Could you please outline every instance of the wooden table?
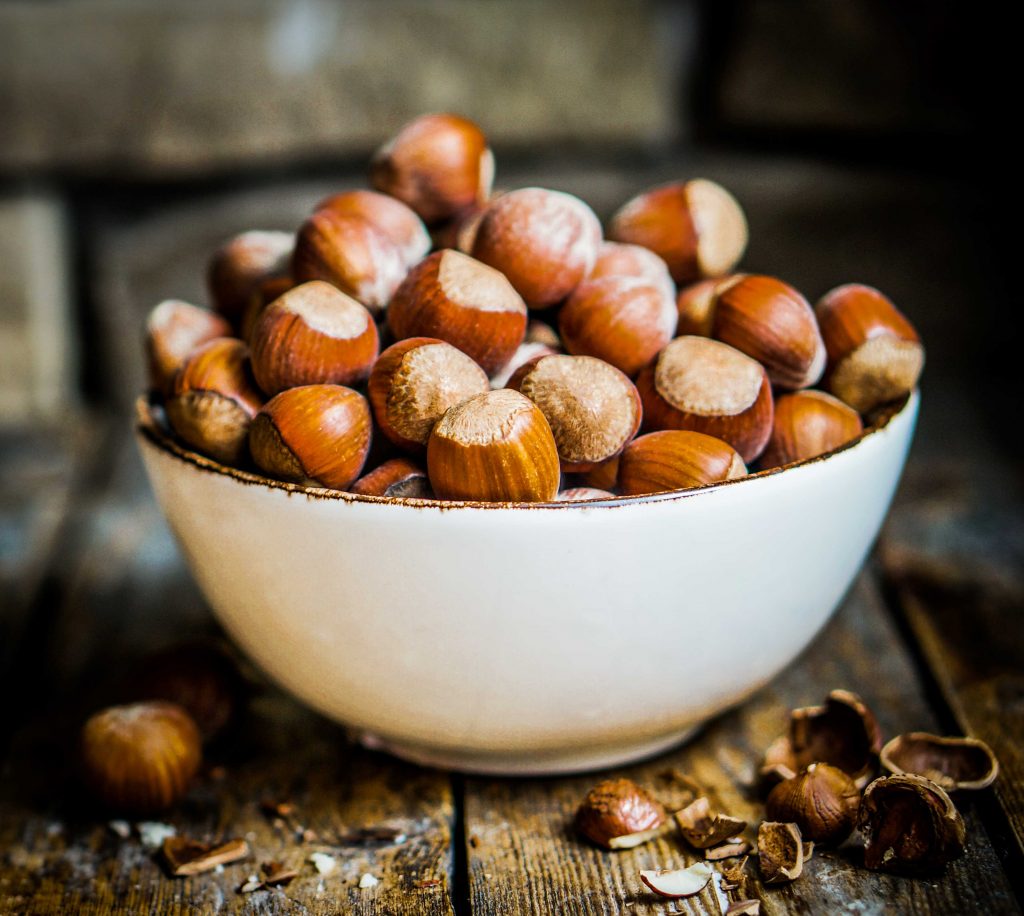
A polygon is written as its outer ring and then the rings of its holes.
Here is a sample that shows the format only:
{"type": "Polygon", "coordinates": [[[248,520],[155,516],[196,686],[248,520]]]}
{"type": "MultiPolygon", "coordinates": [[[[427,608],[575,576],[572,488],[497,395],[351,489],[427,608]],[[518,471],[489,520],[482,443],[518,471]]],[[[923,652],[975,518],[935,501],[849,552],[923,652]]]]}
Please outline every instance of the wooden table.
{"type": "MultiPolygon", "coordinates": [[[[168,820],[180,833],[201,840],[246,838],[252,858],[201,877],[170,879],[135,833],[122,838],[76,787],[71,766],[74,737],[83,716],[114,697],[122,674],[155,649],[216,630],[146,487],[127,429],[126,410],[74,415],[61,429],[6,433],[0,441],[0,542],[3,548],[0,653],[7,725],[0,734],[0,913],[305,913],[468,914],[719,913],[721,908],[711,885],[697,897],[673,903],[653,898],[638,880],[639,869],[689,864],[696,856],[671,834],[635,850],[607,854],[580,840],[570,824],[576,806],[597,775],[542,780],[473,778],[421,769],[349,744],[344,733],[264,683],[253,693],[241,724],[212,749],[200,782],[168,820]],[[300,872],[287,886],[240,893],[238,888],[269,859],[300,872]],[[295,812],[286,819],[266,815],[261,801],[289,800],[295,812]],[[337,870],[324,877],[309,862],[314,851],[334,856],[337,870]],[[367,872],[380,883],[358,887],[367,872]]],[[[793,885],[757,889],[764,913],[1015,913],[1024,890],[1024,635],[1018,619],[1024,593],[1024,524],[1018,496],[1019,465],[1000,458],[957,375],[938,369],[926,387],[921,435],[883,539],[836,616],[797,663],[743,706],[716,719],[692,742],[657,759],[615,771],[659,790],[674,770],[697,782],[721,808],[756,823],[764,814],[755,776],[761,753],[782,730],[788,709],[818,702],[834,687],[853,689],[873,707],[887,736],[912,729],[975,734],[992,744],[1003,766],[995,788],[961,800],[968,827],[968,850],[942,877],[922,881],[863,870],[857,843],[817,853],[793,885]]],[[[324,188],[306,183],[295,189],[276,187],[141,215],[95,213],[97,294],[109,303],[99,344],[108,355],[130,354],[133,345],[107,331],[170,291],[166,280],[191,284],[201,256],[161,241],[197,235],[196,252],[235,228],[232,218],[265,225],[284,199],[307,203],[324,188]]],[[[779,181],[810,182],[824,200],[845,201],[851,179],[874,191],[875,203],[848,204],[867,214],[906,190],[904,182],[796,169],[791,163],[732,163],[724,167],[747,197],[754,227],[785,226],[793,214],[775,212],[779,181]]],[[[751,253],[816,284],[847,255],[838,251],[805,267],[806,234],[784,232],[751,253]]],[[[667,162],[639,176],[597,166],[585,176],[602,201],[681,167],[667,162]]],[[[582,190],[556,171],[528,179],[582,190]]],[[[931,214],[920,207],[918,245],[927,247],[931,214]]],[[[868,248],[887,242],[860,227],[868,248]]],[[[920,323],[943,327],[943,314],[920,323]]]]}

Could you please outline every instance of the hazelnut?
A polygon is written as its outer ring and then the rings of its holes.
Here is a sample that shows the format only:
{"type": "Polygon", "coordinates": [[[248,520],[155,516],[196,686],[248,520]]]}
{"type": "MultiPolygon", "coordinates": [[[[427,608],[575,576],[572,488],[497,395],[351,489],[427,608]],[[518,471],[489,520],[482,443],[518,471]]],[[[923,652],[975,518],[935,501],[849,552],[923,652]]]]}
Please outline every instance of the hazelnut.
{"type": "Polygon", "coordinates": [[[476,361],[487,374],[494,374],[510,360],[523,339],[527,320],[526,304],[500,272],[462,253],[448,249],[430,255],[412,270],[395,293],[388,310],[388,325],[397,340],[420,336],[438,338],[452,344],[476,361]]]}
{"type": "Polygon", "coordinates": [[[637,385],[644,408],[645,427],[653,430],[672,429],[697,431],[721,439],[733,446],[746,462],[752,461],[762,452],[772,433],[773,403],[770,383],[766,371],[758,362],[726,344],[703,337],[686,336],[673,339],[639,375],[637,385]]]}
{"type": "Polygon", "coordinates": [[[418,498],[425,499],[434,498],[426,472],[419,466],[405,458],[396,458],[385,462],[355,482],[349,489],[351,493],[393,498],[418,498]]]}
{"type": "Polygon", "coordinates": [[[520,368],[543,356],[558,355],[561,351],[543,343],[531,342],[524,342],[516,350],[512,357],[503,368],[491,376],[490,382],[491,388],[502,388],[507,386],[510,380],[520,368]]]}
{"type": "Polygon", "coordinates": [[[966,836],[965,824],[949,796],[941,787],[924,777],[913,775],[895,775],[877,779],[866,788],[860,808],[858,825],[865,839],[864,859],[867,867],[871,869],[915,875],[937,874],[964,851],[966,836]]]}
{"type": "Polygon", "coordinates": [[[263,280],[287,273],[295,238],[291,232],[253,230],[239,234],[227,242],[213,255],[207,269],[207,283],[214,308],[234,324],[240,322],[249,302],[252,291],[263,280]]]}
{"type": "Polygon", "coordinates": [[[525,188],[506,193],[490,203],[480,222],[472,250],[474,257],[502,272],[531,308],[541,308],[557,303],[569,295],[590,272],[595,263],[601,239],[601,226],[595,214],[582,200],[566,193],[538,188],[525,188]]]}
{"type": "Polygon", "coordinates": [[[450,407],[489,389],[489,381],[483,370],[466,354],[444,341],[427,337],[412,337],[398,342],[385,350],[375,364],[370,376],[368,394],[378,425],[387,438],[403,449],[422,453],[435,424],[450,407]]]}
{"type": "Polygon", "coordinates": [[[611,241],[603,241],[599,247],[596,261],[587,279],[594,280],[614,276],[629,276],[647,280],[662,289],[668,298],[673,299],[677,293],[667,266],[659,256],[649,249],[641,246],[611,241]]]}
{"type": "Polygon", "coordinates": [[[708,337],[712,336],[714,312],[718,294],[730,285],[742,278],[743,274],[735,274],[720,278],[710,278],[685,286],[679,290],[676,300],[678,318],[677,335],[694,335],[708,337]]]}
{"type": "Polygon", "coordinates": [[[642,882],[652,891],[662,897],[676,899],[694,896],[704,889],[710,881],[714,873],[713,868],[705,862],[698,862],[686,868],[669,870],[640,870],[639,875],[642,882]]]}
{"type": "Polygon", "coordinates": [[[419,262],[430,251],[431,243],[430,235],[419,216],[408,206],[394,197],[373,191],[359,189],[339,193],[323,199],[314,210],[328,210],[341,216],[357,217],[366,220],[396,247],[403,262],[407,268],[419,262]]]}
{"type": "Polygon", "coordinates": [[[625,375],[601,360],[586,356],[548,355],[538,357],[517,370],[510,380],[509,387],[520,391],[539,407],[550,425],[557,447],[562,470],[566,472],[586,471],[618,455],[639,429],[642,411],[640,399],[635,387],[625,375]]]}
{"type": "MultiPolygon", "coordinates": [[[[471,254],[479,226],[488,203],[480,203],[463,210],[442,223],[435,225],[430,233],[434,249],[452,248],[466,254],[471,254]]],[[[495,199],[500,193],[496,192],[491,196],[491,200],[495,199]]]]}
{"type": "Polygon", "coordinates": [[[766,821],[761,823],[758,829],[757,845],[760,871],[765,884],[775,884],[793,881],[801,875],[804,861],[804,845],[800,829],[797,824],[771,821],[766,821]]]}
{"type": "Polygon", "coordinates": [[[666,820],[665,808],[649,793],[630,779],[618,778],[602,781],[590,790],[578,808],[576,815],[576,826],[583,835],[596,844],[607,849],[623,849],[635,847],[655,837],[666,820]]]}
{"type": "Polygon", "coordinates": [[[225,318],[213,312],[179,300],[164,300],[149,313],[146,324],[146,352],[151,388],[166,395],[169,390],[174,374],[187,357],[200,345],[217,337],[229,337],[232,333],[231,325],[225,318]]]}
{"type": "Polygon", "coordinates": [[[593,356],[604,360],[632,378],[669,343],[675,331],[677,317],[674,303],[659,286],[641,278],[622,276],[613,276],[584,282],[571,295],[559,314],[559,331],[566,350],[571,354],[593,356]]]}
{"type": "Polygon", "coordinates": [[[255,324],[252,334],[252,359],[254,376],[261,388],[271,395],[291,387],[329,383],[347,385],[362,382],[368,377],[378,354],[378,330],[369,312],[359,302],[324,281],[313,281],[294,287],[266,307],[255,324]]]}
{"type": "Polygon", "coordinates": [[[252,377],[248,348],[241,341],[230,338],[217,338],[198,347],[182,364],[174,377],[166,403],[167,416],[173,430],[189,446],[225,464],[237,465],[243,457],[250,423],[264,401],[252,377]]]}
{"type": "Polygon", "coordinates": [[[747,244],[748,232],[744,214],[735,198],[718,184],[704,178],[659,187],[636,196],[616,212],[610,224],[609,237],[616,241],[640,245],[653,251],[665,261],[675,282],[683,284],[705,277],[721,276],[731,271],[742,256],[747,244]]]}
{"type": "Polygon", "coordinates": [[[673,430],[650,433],[639,437],[626,446],[619,459],[618,488],[621,495],[641,495],[707,485],[744,476],[747,471],[740,456],[731,446],[719,439],[698,432],[673,430]]]}
{"type": "Polygon", "coordinates": [[[584,485],[601,490],[613,491],[617,489],[620,455],[596,466],[592,469],[581,474],[580,479],[584,485]]]}
{"type": "Polygon", "coordinates": [[[582,486],[584,487],[573,487],[559,491],[555,501],[562,502],[572,502],[587,501],[608,498],[614,498],[614,494],[606,490],[590,487],[582,486]]]}
{"type": "Polygon", "coordinates": [[[815,310],[828,353],[827,387],[834,394],[863,415],[878,406],[906,395],[916,386],[924,365],[924,349],[914,328],[890,300],[877,290],[861,284],[848,284],[832,290],[817,303],[815,310]]]}
{"type": "Polygon", "coordinates": [[[450,217],[488,198],[494,175],[494,158],[481,129],[469,119],[444,113],[423,115],[406,124],[397,135],[381,147],[374,156],[370,168],[370,183],[377,190],[397,198],[409,206],[428,224],[450,217]]]}
{"type": "Polygon", "coordinates": [[[292,274],[297,282],[326,281],[366,306],[374,316],[381,314],[406,273],[407,266],[398,247],[382,232],[365,219],[324,209],[313,213],[298,230],[292,262],[292,274]]]}
{"type": "Polygon", "coordinates": [[[240,324],[240,337],[246,342],[251,344],[252,332],[256,323],[266,306],[297,285],[290,275],[281,275],[262,280],[257,284],[252,293],[240,324]]]}
{"type": "Polygon", "coordinates": [[[343,386],[323,384],[289,388],[270,399],[257,414],[250,431],[249,446],[254,461],[265,473],[282,480],[341,490],[347,489],[360,474],[369,450],[372,425],[369,406],[365,398],[357,392],[343,386]]]}
{"type": "Polygon", "coordinates": [[[427,453],[428,473],[433,490],[442,499],[497,501],[546,502],[555,499],[560,481],[557,447],[550,428],[542,412],[524,395],[508,388],[479,394],[449,409],[435,426],[429,439],[427,453]]]}
{"type": "Polygon", "coordinates": [[[814,313],[806,299],[793,287],[775,278],[757,275],[746,275],[717,288],[713,305],[713,337],[738,349],[763,364],[773,384],[783,389],[796,389],[813,386],[821,377],[826,364],[826,351],[814,313]]]}
{"type": "Polygon", "coordinates": [[[113,809],[137,815],[157,813],[171,807],[184,796],[201,763],[200,735],[195,723],[181,707],[169,702],[154,701],[108,708],[90,717],[84,725],[81,734],[81,758],[85,783],[102,803],[113,809]]]}
{"type": "Polygon", "coordinates": [[[767,447],[761,457],[762,468],[779,467],[825,454],[857,438],[864,429],[859,415],[840,400],[823,392],[805,390],[786,394],[776,400],[772,430],[767,447]]]}
{"type": "Polygon", "coordinates": [[[701,850],[716,846],[740,834],[746,827],[746,822],[721,813],[712,812],[709,800],[702,795],[675,814],[675,820],[685,840],[693,847],[701,850]]]}
{"type": "Polygon", "coordinates": [[[880,758],[882,765],[893,774],[909,774],[923,776],[942,787],[947,792],[986,788],[994,782],[999,772],[998,762],[990,747],[983,740],[967,737],[942,737],[921,732],[912,732],[895,737],[882,748],[880,758]]]}
{"type": "Polygon", "coordinates": [[[860,793],[854,781],[840,769],[823,763],[813,763],[794,778],[779,783],[768,795],[765,812],[770,820],[797,823],[803,837],[819,843],[838,844],[850,834],[856,822],[860,793]]]}

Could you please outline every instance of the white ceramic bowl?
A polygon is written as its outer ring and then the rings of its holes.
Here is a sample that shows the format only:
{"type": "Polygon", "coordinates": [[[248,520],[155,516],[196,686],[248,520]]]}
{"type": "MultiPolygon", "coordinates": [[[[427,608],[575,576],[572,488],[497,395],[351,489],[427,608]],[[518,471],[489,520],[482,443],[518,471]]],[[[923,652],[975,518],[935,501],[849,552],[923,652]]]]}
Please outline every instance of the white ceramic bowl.
{"type": "Polygon", "coordinates": [[[905,461],[919,404],[915,393],[900,411],[850,445],[819,459],[697,490],[585,504],[517,505],[381,499],[295,486],[228,469],[176,445],[143,409],[138,441],[156,496],[208,601],[233,640],[269,675],[304,702],[355,730],[363,742],[412,760],[466,771],[538,774],[606,767],[637,759],[674,745],[707,719],[747,697],[786,666],[822,627],[848,588],[881,526],[905,461]]]}

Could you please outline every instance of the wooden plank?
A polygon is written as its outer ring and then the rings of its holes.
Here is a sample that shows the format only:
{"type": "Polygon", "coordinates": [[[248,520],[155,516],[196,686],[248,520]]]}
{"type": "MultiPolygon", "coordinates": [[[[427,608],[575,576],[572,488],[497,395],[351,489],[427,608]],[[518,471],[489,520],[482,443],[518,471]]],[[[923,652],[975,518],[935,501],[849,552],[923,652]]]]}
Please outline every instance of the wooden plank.
{"type": "MultiPolygon", "coordinates": [[[[505,781],[474,779],[467,781],[465,803],[469,881],[474,914],[717,913],[720,907],[710,886],[696,898],[672,902],[658,900],[643,888],[637,876],[641,868],[682,866],[696,859],[672,833],[636,850],[611,853],[595,849],[575,835],[571,825],[576,805],[601,774],[566,779],[505,781]]],[[[664,786],[661,774],[673,768],[695,780],[721,808],[756,825],[764,816],[756,784],[756,769],[765,747],[782,731],[788,709],[817,702],[831,689],[842,686],[860,693],[876,712],[886,735],[913,728],[932,729],[936,724],[917,683],[911,663],[870,579],[862,577],[840,613],[802,659],[750,702],[710,724],[691,744],[648,763],[615,771],[655,790],[664,786]]],[[[801,878],[787,888],[756,888],[765,913],[917,913],[1018,912],[1017,902],[971,799],[963,805],[969,833],[968,851],[941,879],[922,881],[872,873],[858,866],[859,848],[850,843],[835,851],[816,851],[801,878]]]]}
{"type": "Polygon", "coordinates": [[[350,746],[343,731],[269,687],[260,688],[240,726],[208,755],[206,772],[183,804],[166,819],[180,834],[203,841],[245,838],[254,851],[250,861],[226,866],[223,873],[171,880],[136,836],[120,839],[106,824],[107,815],[90,808],[75,780],[73,738],[84,715],[113,696],[116,683],[151,650],[214,629],[153,502],[144,496],[134,447],[125,445],[115,460],[111,488],[94,497],[95,506],[73,538],[72,556],[63,558],[65,593],[51,630],[52,643],[38,651],[40,661],[18,692],[37,709],[31,724],[17,735],[0,784],[0,913],[186,913],[214,911],[233,913],[452,913],[452,795],[449,777],[350,746]],[[287,887],[240,894],[236,889],[269,860],[297,868],[299,874],[287,887]],[[259,804],[267,799],[290,801],[295,807],[294,822],[276,825],[259,804]],[[335,873],[321,877],[308,859],[314,850],[335,856],[335,873]],[[358,841],[359,830],[384,827],[403,839],[358,841]],[[380,880],[374,888],[357,887],[364,872],[380,880]],[[314,830],[316,840],[302,842],[297,826],[314,830]]]}

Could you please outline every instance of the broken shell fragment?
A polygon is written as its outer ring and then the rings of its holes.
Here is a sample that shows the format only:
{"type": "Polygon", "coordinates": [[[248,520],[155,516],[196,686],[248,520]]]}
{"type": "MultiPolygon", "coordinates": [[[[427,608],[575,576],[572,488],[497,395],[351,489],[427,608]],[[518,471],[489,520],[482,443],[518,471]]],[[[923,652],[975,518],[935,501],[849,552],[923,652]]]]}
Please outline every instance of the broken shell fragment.
{"type": "Polygon", "coordinates": [[[710,848],[706,850],[705,855],[706,860],[711,861],[718,861],[730,858],[737,858],[745,855],[750,852],[750,844],[738,837],[733,837],[727,842],[710,848]]]}
{"type": "Polygon", "coordinates": [[[692,896],[700,892],[709,882],[713,874],[713,868],[705,862],[699,862],[686,868],[671,870],[643,870],[639,873],[642,881],[646,886],[660,896],[670,898],[680,898],[692,896]]]}
{"type": "Polygon", "coordinates": [[[759,826],[757,842],[761,874],[765,884],[774,884],[792,881],[799,877],[802,871],[804,859],[804,846],[799,826],[794,823],[766,821],[759,826]]]}
{"type": "Polygon", "coordinates": [[[913,775],[897,775],[877,779],[866,788],[860,807],[859,826],[865,838],[865,865],[871,869],[915,875],[938,873],[963,852],[965,844],[965,824],[949,796],[942,787],[924,777],[913,775]]]}
{"type": "Polygon", "coordinates": [[[632,848],[655,837],[666,820],[666,812],[661,803],[640,786],[627,778],[604,780],[590,790],[577,811],[576,822],[578,829],[589,839],[598,845],[610,849],[632,848]]]}
{"type": "Polygon", "coordinates": [[[698,849],[706,849],[720,844],[740,834],[746,828],[746,822],[723,814],[712,812],[707,798],[702,796],[675,814],[676,821],[683,836],[690,845],[698,849]]]}
{"type": "Polygon", "coordinates": [[[883,766],[893,774],[910,774],[926,777],[947,791],[975,790],[985,788],[993,783],[999,772],[998,761],[989,746],[981,740],[968,737],[942,737],[922,732],[912,732],[895,737],[882,748],[880,758],[883,766]]]}

